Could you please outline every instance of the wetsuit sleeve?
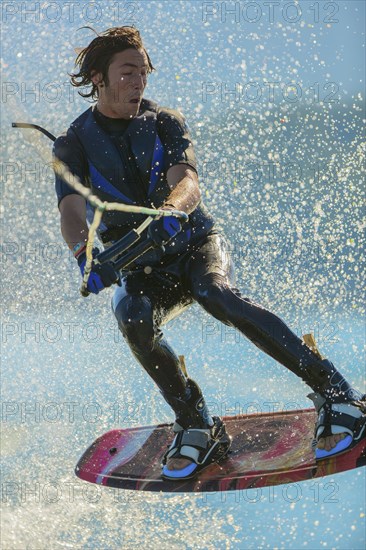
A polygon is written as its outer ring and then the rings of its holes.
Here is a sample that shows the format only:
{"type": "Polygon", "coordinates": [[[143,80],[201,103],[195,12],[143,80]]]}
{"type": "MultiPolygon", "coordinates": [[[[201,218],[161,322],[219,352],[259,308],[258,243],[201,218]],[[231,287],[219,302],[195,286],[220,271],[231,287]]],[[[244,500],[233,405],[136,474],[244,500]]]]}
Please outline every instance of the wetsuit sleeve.
{"type": "Polygon", "coordinates": [[[164,152],[165,167],[166,171],[171,167],[178,164],[187,164],[197,172],[197,164],[194,150],[187,124],[182,114],[175,110],[170,110],[162,107],[158,114],[158,133],[164,147],[164,152]]]}
{"type": "MultiPolygon", "coordinates": [[[[69,131],[67,134],[63,134],[56,139],[53,149],[53,154],[67,165],[71,173],[77,176],[84,185],[87,185],[87,162],[81,145],[76,136],[69,131]]],[[[55,188],[59,205],[61,201],[65,196],[78,193],[59,177],[55,174],[55,188]]]]}

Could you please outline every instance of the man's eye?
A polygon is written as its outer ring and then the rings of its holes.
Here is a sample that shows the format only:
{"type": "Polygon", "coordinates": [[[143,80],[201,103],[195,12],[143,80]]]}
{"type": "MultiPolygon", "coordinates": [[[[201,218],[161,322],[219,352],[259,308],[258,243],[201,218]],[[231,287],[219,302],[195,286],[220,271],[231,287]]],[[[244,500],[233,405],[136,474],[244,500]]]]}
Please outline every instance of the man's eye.
{"type": "MultiPolygon", "coordinates": [[[[128,73],[121,73],[121,76],[131,76],[135,73],[130,72],[128,73]]],[[[147,73],[145,72],[141,73],[137,76],[142,76],[143,78],[147,78],[147,73]]]]}

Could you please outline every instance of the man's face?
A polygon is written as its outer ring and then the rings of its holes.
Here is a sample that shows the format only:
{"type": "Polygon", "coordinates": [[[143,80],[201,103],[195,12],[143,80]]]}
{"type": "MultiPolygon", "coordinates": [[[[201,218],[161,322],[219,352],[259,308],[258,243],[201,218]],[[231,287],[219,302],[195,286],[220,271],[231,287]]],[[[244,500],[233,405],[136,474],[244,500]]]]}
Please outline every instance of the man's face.
{"type": "MultiPolygon", "coordinates": [[[[141,50],[131,48],[122,52],[116,53],[113,58],[108,70],[108,78],[109,82],[108,86],[99,87],[99,94],[98,107],[101,106],[101,112],[107,116],[129,119],[137,115],[146,84],[147,78],[148,62],[145,53],[141,50]]],[[[101,74],[97,74],[92,77],[93,83],[100,83],[101,74]]]]}

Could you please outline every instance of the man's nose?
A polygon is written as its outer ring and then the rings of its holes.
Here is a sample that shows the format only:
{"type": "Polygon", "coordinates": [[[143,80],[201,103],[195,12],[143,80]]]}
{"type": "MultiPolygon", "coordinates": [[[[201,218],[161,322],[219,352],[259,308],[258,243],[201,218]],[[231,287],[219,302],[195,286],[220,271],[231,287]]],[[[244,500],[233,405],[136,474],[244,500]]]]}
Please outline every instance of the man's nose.
{"type": "Polygon", "coordinates": [[[142,89],[144,88],[146,83],[145,80],[146,77],[143,75],[136,75],[134,79],[133,84],[135,89],[142,89]]]}

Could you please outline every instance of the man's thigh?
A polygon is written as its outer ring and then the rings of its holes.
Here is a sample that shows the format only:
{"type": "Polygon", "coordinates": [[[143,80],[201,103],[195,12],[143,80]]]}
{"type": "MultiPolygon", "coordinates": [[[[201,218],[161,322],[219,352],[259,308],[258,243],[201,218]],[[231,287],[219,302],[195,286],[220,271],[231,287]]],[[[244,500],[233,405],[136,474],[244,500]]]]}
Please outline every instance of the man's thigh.
{"type": "Polygon", "coordinates": [[[233,263],[228,250],[228,245],[226,240],[223,236],[216,232],[212,232],[206,238],[192,253],[190,258],[186,265],[186,275],[187,286],[193,295],[197,285],[213,282],[230,286],[235,285],[235,272],[233,263]]]}
{"type": "Polygon", "coordinates": [[[112,300],[112,309],[115,313],[117,309],[123,307],[124,303],[131,303],[131,298],[137,300],[143,297],[147,298],[151,305],[151,312],[154,322],[157,326],[163,325],[180,313],[189,305],[192,303],[192,299],[182,285],[178,278],[170,274],[155,270],[148,274],[141,270],[129,273],[122,278],[122,286],[116,288],[112,300]]]}

